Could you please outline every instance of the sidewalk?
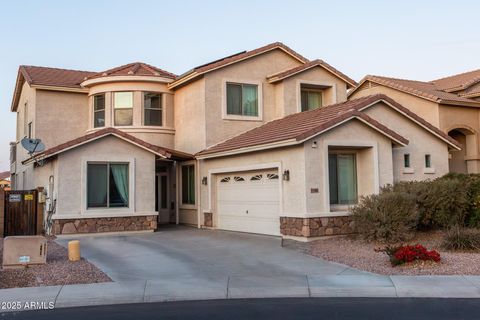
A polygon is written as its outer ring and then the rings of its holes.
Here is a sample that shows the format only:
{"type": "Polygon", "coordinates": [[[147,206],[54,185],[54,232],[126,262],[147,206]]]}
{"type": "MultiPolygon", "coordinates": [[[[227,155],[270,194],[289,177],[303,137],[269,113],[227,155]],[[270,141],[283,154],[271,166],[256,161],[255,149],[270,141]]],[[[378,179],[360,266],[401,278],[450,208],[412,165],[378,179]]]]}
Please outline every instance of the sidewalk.
{"type": "MultiPolygon", "coordinates": [[[[116,282],[92,284],[8,289],[0,290],[0,302],[20,302],[21,306],[31,302],[48,304],[54,302],[55,308],[98,305],[188,300],[230,299],[251,298],[312,297],[405,297],[458,298],[480,298],[480,276],[383,276],[366,274],[362,275],[293,276],[247,277],[234,275],[224,278],[211,279],[207,281],[194,278],[164,279],[155,280],[116,282]]],[[[2,312],[19,310],[1,310],[2,312]]]]}

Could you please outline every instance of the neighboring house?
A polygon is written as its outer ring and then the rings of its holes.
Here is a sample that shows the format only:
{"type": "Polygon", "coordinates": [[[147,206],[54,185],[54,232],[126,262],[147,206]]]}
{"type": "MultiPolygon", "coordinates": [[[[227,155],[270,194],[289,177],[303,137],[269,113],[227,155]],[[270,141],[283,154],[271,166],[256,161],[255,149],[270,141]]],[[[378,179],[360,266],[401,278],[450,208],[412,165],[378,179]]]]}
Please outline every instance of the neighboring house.
{"type": "Polygon", "coordinates": [[[368,75],[362,79],[357,87],[349,93],[349,98],[353,99],[364,96],[379,93],[385,94],[399,102],[461,143],[463,150],[451,153],[449,163],[450,171],[462,173],[480,173],[480,70],[473,71],[427,82],[399,79],[368,75]]]}
{"type": "Polygon", "coordinates": [[[10,190],[10,172],[8,171],[4,171],[6,172],[0,172],[0,189],[6,190],[10,190]]]}
{"type": "Polygon", "coordinates": [[[347,102],[347,91],[358,84],[322,60],[310,61],[281,43],[274,43],[254,50],[242,52],[195,68],[179,76],[143,63],[134,63],[101,72],[90,72],[27,66],[20,66],[11,110],[17,113],[17,141],[11,145],[12,157],[11,171],[15,189],[45,188],[48,199],[55,200],[54,234],[71,233],[152,230],[160,223],[182,223],[203,227],[304,238],[352,232],[348,209],[361,196],[377,192],[382,185],[404,180],[433,178],[448,173],[448,150],[460,150],[457,142],[403,106],[383,95],[375,95],[347,102]],[[24,136],[42,139],[47,149],[31,159],[18,143],[24,136]]]}

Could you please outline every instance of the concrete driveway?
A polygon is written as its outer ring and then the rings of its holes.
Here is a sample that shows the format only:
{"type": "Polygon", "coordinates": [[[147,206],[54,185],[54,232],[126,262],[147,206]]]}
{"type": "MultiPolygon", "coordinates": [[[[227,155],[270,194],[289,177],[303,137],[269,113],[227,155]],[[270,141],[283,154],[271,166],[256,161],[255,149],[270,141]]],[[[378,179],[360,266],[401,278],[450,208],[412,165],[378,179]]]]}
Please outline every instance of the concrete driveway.
{"type": "MultiPolygon", "coordinates": [[[[224,278],[235,276],[247,277],[253,281],[259,277],[281,277],[285,279],[303,277],[307,275],[351,275],[363,273],[354,269],[304,254],[290,248],[282,248],[280,238],[274,237],[222,231],[204,230],[179,226],[181,227],[165,227],[158,232],[147,234],[133,234],[122,236],[80,236],[82,255],[106,273],[115,281],[172,279],[177,278],[191,278],[208,280],[224,278]]],[[[62,238],[57,241],[63,245],[67,244],[68,238],[62,238]]]]}

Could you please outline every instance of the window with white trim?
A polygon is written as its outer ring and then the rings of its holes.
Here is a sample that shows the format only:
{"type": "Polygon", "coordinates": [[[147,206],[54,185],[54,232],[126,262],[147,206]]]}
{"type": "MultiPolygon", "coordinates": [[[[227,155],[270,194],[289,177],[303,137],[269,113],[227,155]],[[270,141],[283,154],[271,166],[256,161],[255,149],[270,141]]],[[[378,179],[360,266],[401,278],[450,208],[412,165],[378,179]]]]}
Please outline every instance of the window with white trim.
{"type": "Polygon", "coordinates": [[[87,208],[120,208],[129,206],[129,163],[87,163],[87,208]]]}
{"type": "Polygon", "coordinates": [[[183,165],[181,171],[182,193],[182,204],[193,205],[195,204],[195,165],[183,165]]]}
{"type": "Polygon", "coordinates": [[[259,113],[258,102],[258,86],[250,84],[230,83],[226,83],[226,88],[227,92],[226,93],[227,100],[226,107],[226,114],[229,115],[247,116],[258,117],[259,113]]]}
{"type": "Polygon", "coordinates": [[[133,92],[114,92],[114,126],[131,126],[133,123],[133,92]]]}
{"type": "Polygon", "coordinates": [[[95,128],[100,127],[104,127],[105,125],[105,94],[99,94],[93,96],[93,127],[95,128]]]}
{"type": "Polygon", "coordinates": [[[144,126],[162,126],[163,119],[162,114],[162,94],[158,93],[150,92],[143,92],[144,102],[143,104],[144,108],[144,126]]]}

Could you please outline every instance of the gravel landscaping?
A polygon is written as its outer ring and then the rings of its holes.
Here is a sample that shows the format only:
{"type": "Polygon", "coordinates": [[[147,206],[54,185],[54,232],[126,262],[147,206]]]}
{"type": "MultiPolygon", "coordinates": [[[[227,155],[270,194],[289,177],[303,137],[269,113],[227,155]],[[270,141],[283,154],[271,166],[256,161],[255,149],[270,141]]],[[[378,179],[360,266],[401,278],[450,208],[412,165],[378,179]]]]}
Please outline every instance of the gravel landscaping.
{"type": "MultiPolygon", "coordinates": [[[[0,271],[0,289],[8,288],[42,286],[72,284],[80,284],[106,282],[112,281],[109,277],[92,264],[83,258],[77,262],[70,262],[68,259],[67,249],[56,243],[53,239],[48,239],[47,264],[43,265],[30,266],[24,269],[9,269],[0,271]]],[[[3,239],[0,239],[0,262],[2,261],[3,253],[3,239]]]]}
{"type": "Polygon", "coordinates": [[[447,251],[441,247],[443,232],[439,231],[423,233],[418,233],[415,239],[404,244],[422,244],[430,250],[435,249],[441,254],[441,260],[439,263],[431,262],[416,262],[394,267],[391,266],[388,256],[382,252],[376,252],[375,249],[381,249],[385,248],[385,244],[377,243],[369,243],[362,240],[355,236],[343,237],[337,237],[319,240],[304,244],[303,246],[297,247],[297,250],[322,258],[326,260],[341,263],[362,270],[375,273],[387,275],[480,275],[480,252],[459,252],[447,251]]]}

